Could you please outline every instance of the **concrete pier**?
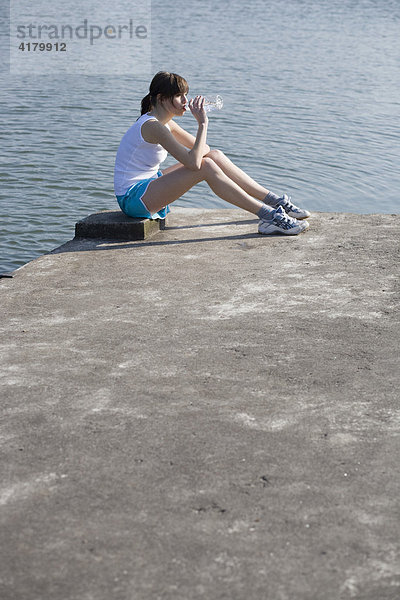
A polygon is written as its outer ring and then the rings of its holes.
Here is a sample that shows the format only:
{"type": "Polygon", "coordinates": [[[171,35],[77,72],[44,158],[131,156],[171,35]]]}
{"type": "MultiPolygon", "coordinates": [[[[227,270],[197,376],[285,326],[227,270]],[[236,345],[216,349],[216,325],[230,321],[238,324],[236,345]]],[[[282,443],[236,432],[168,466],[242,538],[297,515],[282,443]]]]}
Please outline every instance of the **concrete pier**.
{"type": "Polygon", "coordinates": [[[257,235],[257,221],[241,210],[174,209],[168,217],[167,228],[145,241],[77,239],[17,270],[13,279],[1,279],[1,393],[2,427],[0,596],[2,600],[296,600],[397,600],[400,596],[399,525],[399,249],[400,215],[313,214],[308,231],[296,237],[257,235]]]}

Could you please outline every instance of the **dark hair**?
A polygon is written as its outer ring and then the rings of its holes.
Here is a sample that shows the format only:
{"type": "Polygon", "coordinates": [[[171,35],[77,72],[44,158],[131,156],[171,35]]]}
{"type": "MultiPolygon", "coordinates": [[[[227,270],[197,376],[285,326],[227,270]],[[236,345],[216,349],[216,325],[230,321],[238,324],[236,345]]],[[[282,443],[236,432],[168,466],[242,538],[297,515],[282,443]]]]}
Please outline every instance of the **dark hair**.
{"type": "Polygon", "coordinates": [[[156,103],[158,94],[160,94],[161,98],[172,99],[175,95],[188,93],[189,87],[187,81],[182,77],[174,73],[159,71],[153,78],[150,84],[149,93],[141,100],[141,115],[147,113],[156,103]]]}

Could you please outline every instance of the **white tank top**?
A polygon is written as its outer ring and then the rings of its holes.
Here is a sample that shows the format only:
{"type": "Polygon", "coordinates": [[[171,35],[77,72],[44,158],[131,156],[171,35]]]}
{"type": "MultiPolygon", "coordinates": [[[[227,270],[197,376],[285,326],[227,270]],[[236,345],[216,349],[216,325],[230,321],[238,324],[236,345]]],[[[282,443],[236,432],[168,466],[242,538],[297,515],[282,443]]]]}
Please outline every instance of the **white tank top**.
{"type": "Polygon", "coordinates": [[[130,127],[123,137],[116,155],[114,174],[114,190],[116,196],[122,196],[135,183],[141,180],[156,176],[159,169],[160,163],[166,159],[168,152],[159,144],[155,144],[147,142],[143,139],[141,131],[142,124],[149,120],[156,120],[156,117],[146,114],[140,116],[138,120],[130,127]]]}

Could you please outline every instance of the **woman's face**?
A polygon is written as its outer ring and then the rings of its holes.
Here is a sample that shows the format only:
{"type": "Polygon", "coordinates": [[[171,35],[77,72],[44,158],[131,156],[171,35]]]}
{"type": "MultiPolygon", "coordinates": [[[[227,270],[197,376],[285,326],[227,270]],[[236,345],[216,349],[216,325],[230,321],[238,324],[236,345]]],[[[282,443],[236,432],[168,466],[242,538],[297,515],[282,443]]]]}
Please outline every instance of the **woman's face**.
{"type": "Polygon", "coordinates": [[[176,94],[171,101],[171,105],[176,113],[176,114],[180,115],[184,114],[184,113],[186,109],[185,108],[188,104],[187,94],[176,94]]]}

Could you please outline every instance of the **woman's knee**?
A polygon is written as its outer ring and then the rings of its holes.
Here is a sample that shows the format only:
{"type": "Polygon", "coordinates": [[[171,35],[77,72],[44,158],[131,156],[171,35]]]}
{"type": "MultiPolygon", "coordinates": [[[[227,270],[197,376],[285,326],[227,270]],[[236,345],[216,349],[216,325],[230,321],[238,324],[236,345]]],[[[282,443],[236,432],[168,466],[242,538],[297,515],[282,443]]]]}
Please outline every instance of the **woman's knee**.
{"type": "Polygon", "coordinates": [[[211,150],[207,153],[206,157],[210,158],[215,162],[218,164],[222,161],[225,157],[224,153],[221,150],[215,149],[211,150]]]}
{"type": "Polygon", "coordinates": [[[202,159],[201,171],[202,170],[205,175],[213,173],[220,171],[220,168],[216,162],[210,157],[207,156],[202,159]]]}

